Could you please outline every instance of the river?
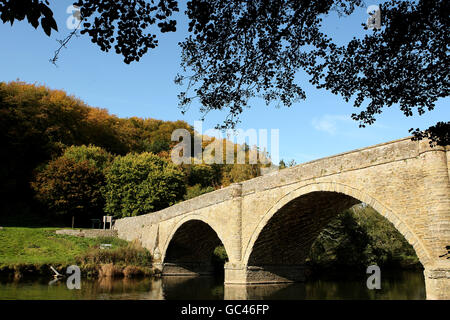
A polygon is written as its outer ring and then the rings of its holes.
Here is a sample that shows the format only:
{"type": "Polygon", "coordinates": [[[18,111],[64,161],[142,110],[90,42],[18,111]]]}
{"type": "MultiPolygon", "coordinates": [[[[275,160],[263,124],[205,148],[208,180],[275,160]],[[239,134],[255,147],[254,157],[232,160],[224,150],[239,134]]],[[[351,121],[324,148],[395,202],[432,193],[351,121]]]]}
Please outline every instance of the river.
{"type": "Polygon", "coordinates": [[[49,286],[49,279],[42,279],[12,281],[0,280],[0,300],[34,299],[45,300],[70,300],[74,299],[91,300],[127,299],[138,300],[161,300],[228,299],[281,299],[285,300],[300,299],[379,299],[394,300],[425,299],[425,285],[422,271],[401,271],[382,276],[381,290],[367,290],[365,279],[339,280],[316,279],[303,283],[249,286],[229,286],[223,284],[223,278],[217,277],[164,277],[160,279],[112,279],[82,280],[81,290],[69,290],[63,280],[49,286]]]}

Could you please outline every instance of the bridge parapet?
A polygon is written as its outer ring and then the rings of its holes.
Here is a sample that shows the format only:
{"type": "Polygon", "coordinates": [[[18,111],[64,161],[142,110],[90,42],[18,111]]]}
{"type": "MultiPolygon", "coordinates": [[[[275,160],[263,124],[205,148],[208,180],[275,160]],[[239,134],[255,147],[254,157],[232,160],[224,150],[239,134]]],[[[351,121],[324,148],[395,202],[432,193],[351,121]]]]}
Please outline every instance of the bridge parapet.
{"type": "Polygon", "coordinates": [[[204,208],[217,205],[223,202],[231,200],[240,194],[236,194],[236,188],[232,186],[214,191],[189,200],[184,201],[162,210],[144,215],[133,217],[128,217],[116,220],[114,225],[114,229],[118,230],[119,237],[129,240],[139,238],[140,230],[146,226],[155,225],[161,222],[204,208]]]}
{"type": "Polygon", "coordinates": [[[427,148],[429,142],[412,142],[410,137],[401,139],[368,147],[354,150],[300,164],[294,167],[288,168],[283,170],[242,182],[244,196],[251,193],[283,186],[300,181],[310,180],[356,170],[417,157],[421,152],[441,150],[442,146],[432,149],[427,148]],[[421,147],[420,143],[426,145],[421,147]]]}

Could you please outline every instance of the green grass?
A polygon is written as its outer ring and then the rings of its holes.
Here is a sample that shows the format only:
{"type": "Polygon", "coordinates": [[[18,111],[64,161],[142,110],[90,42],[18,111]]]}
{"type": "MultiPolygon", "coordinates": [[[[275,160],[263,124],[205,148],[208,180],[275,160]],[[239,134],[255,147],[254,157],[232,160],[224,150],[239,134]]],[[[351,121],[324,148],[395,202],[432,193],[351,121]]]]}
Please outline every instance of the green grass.
{"type": "Polygon", "coordinates": [[[98,246],[102,243],[111,243],[113,248],[124,247],[128,244],[126,241],[111,237],[105,238],[85,238],[63,235],[58,235],[54,232],[59,228],[30,228],[8,227],[0,231],[0,266],[4,266],[22,264],[38,265],[43,264],[58,264],[62,265],[66,264],[75,263],[76,257],[98,246]]]}

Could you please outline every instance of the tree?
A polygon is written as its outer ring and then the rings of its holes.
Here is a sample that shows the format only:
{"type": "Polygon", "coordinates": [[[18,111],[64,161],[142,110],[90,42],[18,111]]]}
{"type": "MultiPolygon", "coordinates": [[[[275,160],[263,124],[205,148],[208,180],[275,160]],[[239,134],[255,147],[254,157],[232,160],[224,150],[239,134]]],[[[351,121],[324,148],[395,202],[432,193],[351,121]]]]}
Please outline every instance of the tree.
{"type": "Polygon", "coordinates": [[[235,183],[241,182],[247,180],[260,176],[260,170],[261,166],[257,164],[235,164],[233,165],[225,165],[222,183],[225,186],[235,183]]]}
{"type": "Polygon", "coordinates": [[[77,162],[77,161],[63,156],[49,162],[47,166],[41,171],[37,173],[35,179],[31,184],[36,194],[36,198],[41,202],[55,215],[63,218],[67,223],[72,216],[80,223],[86,224],[90,218],[102,216],[102,210],[104,205],[104,201],[101,192],[101,188],[104,184],[105,179],[102,171],[95,167],[87,160],[77,162]]]}
{"type": "Polygon", "coordinates": [[[197,185],[189,186],[186,189],[186,193],[184,196],[184,200],[188,200],[210,192],[214,191],[214,187],[210,186],[206,187],[203,187],[199,184],[195,184],[197,185]]]}
{"type": "MultiPolygon", "coordinates": [[[[383,21],[381,29],[374,29],[362,39],[354,39],[344,46],[338,46],[325,34],[321,32],[322,18],[334,9],[343,15],[350,15],[357,6],[362,6],[362,0],[312,0],[308,1],[280,0],[271,1],[259,0],[251,1],[193,0],[188,3],[189,30],[191,34],[182,44],[182,65],[185,71],[177,77],[177,83],[185,86],[179,97],[183,112],[194,99],[198,99],[205,114],[213,110],[228,110],[229,114],[222,127],[234,127],[245,107],[250,107],[250,98],[262,97],[268,105],[273,102],[290,107],[295,102],[306,98],[306,92],[296,83],[295,74],[302,70],[308,75],[312,84],[343,96],[346,101],[354,99],[354,106],[360,108],[365,104],[365,110],[351,116],[363,126],[373,124],[383,108],[397,104],[406,116],[412,116],[414,109],[419,115],[434,108],[437,99],[449,96],[449,17],[449,2],[444,0],[396,1],[390,0],[381,6],[383,21]]],[[[448,144],[449,122],[440,124],[441,131],[430,130],[426,133],[440,145],[448,144]]]]}
{"type": "Polygon", "coordinates": [[[99,147],[92,145],[87,146],[84,145],[80,146],[71,146],[65,149],[63,157],[70,159],[76,162],[81,162],[86,161],[90,163],[94,167],[100,170],[104,170],[112,160],[112,155],[105,150],[99,147]]]}
{"type": "Polygon", "coordinates": [[[110,115],[106,111],[89,107],[74,97],[67,96],[64,92],[57,90],[51,90],[45,87],[16,82],[6,83],[0,82],[0,147],[3,155],[0,159],[0,199],[10,202],[14,200],[22,202],[26,199],[30,200],[32,193],[29,187],[33,176],[33,172],[39,165],[46,165],[48,161],[61,155],[66,147],[72,145],[94,144],[106,148],[109,152],[124,154],[131,151],[128,146],[132,145],[131,138],[125,140],[118,118],[110,115]]]}
{"type": "Polygon", "coordinates": [[[209,187],[213,187],[219,184],[219,178],[218,173],[213,166],[204,164],[198,165],[188,165],[184,168],[188,176],[188,184],[191,186],[199,185],[203,188],[209,187]]]}
{"type": "MultiPolygon", "coordinates": [[[[327,52],[323,53],[324,61],[311,69],[312,81],[319,88],[325,88],[336,94],[341,94],[348,103],[355,96],[354,106],[358,108],[366,105],[363,111],[352,115],[353,119],[359,121],[361,127],[373,124],[384,107],[390,107],[397,104],[405,116],[421,115],[434,109],[436,100],[449,96],[449,75],[448,71],[450,67],[449,50],[450,37],[448,33],[450,22],[448,15],[450,2],[443,0],[400,1],[391,0],[381,6],[383,26],[380,30],[376,29],[361,39],[353,39],[347,45],[339,47],[331,44],[327,52]]],[[[430,138],[432,144],[449,145],[450,122],[440,122],[425,131],[410,129],[417,139],[430,138]]]]}
{"type": "Polygon", "coordinates": [[[319,269],[326,268],[334,268],[346,270],[353,268],[365,268],[372,263],[382,267],[391,268],[407,267],[405,268],[415,268],[421,266],[413,248],[391,223],[372,208],[366,205],[360,204],[339,214],[328,223],[318,236],[311,247],[309,257],[309,264],[319,269]]]}
{"type": "Polygon", "coordinates": [[[46,164],[54,155],[59,156],[63,148],[67,145],[79,143],[84,138],[80,128],[87,111],[80,102],[68,97],[60,91],[51,91],[44,87],[24,84],[19,82],[6,83],[0,82],[0,147],[3,155],[0,160],[0,198],[9,201],[15,200],[23,202],[31,197],[31,191],[29,187],[33,170],[42,163],[46,164]]]}
{"type": "Polygon", "coordinates": [[[52,10],[48,6],[50,1],[44,0],[45,1],[25,0],[0,0],[0,18],[4,23],[9,22],[12,26],[15,20],[22,21],[26,17],[29,23],[36,29],[40,25],[46,34],[50,37],[52,29],[58,31],[57,25],[54,19],[52,10]]]}
{"type": "MultiPolygon", "coordinates": [[[[323,18],[333,10],[343,16],[352,14],[356,8],[364,5],[363,0],[270,0],[227,1],[223,0],[192,0],[187,2],[187,13],[190,34],[181,44],[183,73],[177,76],[176,82],[184,87],[179,96],[183,113],[194,99],[198,99],[204,116],[213,110],[228,110],[228,115],[221,127],[235,127],[240,115],[254,97],[262,97],[267,104],[275,103],[290,107],[297,101],[306,99],[306,92],[296,81],[296,74],[303,71],[315,86],[341,96],[349,103],[352,99],[355,107],[365,109],[351,116],[363,127],[373,124],[383,108],[398,105],[405,116],[420,115],[434,109],[437,100],[449,96],[449,20],[450,3],[445,0],[389,0],[381,5],[382,25],[380,29],[375,28],[362,39],[354,39],[344,46],[339,46],[327,35],[322,32],[323,18]]],[[[82,34],[87,34],[103,51],[109,51],[114,46],[116,53],[123,55],[126,63],[139,60],[148,50],[157,47],[156,35],[146,29],[156,23],[162,33],[176,31],[176,21],[169,18],[178,10],[178,0],[158,0],[157,5],[143,0],[102,1],[81,0],[74,3],[81,8],[82,34]]],[[[410,129],[417,139],[430,138],[432,144],[447,145],[450,122],[441,122],[424,131],[410,129]]],[[[24,6],[17,6],[18,0],[2,0],[0,6],[1,17],[4,22],[25,17],[24,6]]],[[[49,8],[44,5],[30,15],[33,26],[42,15],[41,25],[51,26],[49,8]]]]}
{"type": "Polygon", "coordinates": [[[174,204],[183,198],[186,190],[184,182],[184,176],[181,169],[164,159],[150,153],[144,153],[140,154],[129,154],[125,156],[118,156],[106,171],[106,185],[103,190],[103,194],[106,200],[105,211],[110,214],[118,218],[140,215],[160,210],[174,204]]]}
{"type": "Polygon", "coordinates": [[[446,146],[450,145],[450,131],[449,122],[445,122],[439,121],[436,125],[432,126],[425,130],[421,131],[419,128],[415,129],[410,129],[410,131],[414,136],[413,140],[421,140],[425,138],[428,139],[431,146],[437,145],[446,146]]]}
{"type": "Polygon", "coordinates": [[[169,148],[167,141],[171,143],[171,133],[176,128],[186,128],[192,132],[192,128],[185,121],[176,121],[172,122],[153,119],[121,118],[111,115],[104,109],[90,107],[78,99],[58,90],[52,90],[46,87],[18,82],[0,83],[0,146],[2,153],[0,160],[0,219],[9,219],[11,215],[36,216],[39,220],[48,212],[54,212],[45,201],[37,201],[36,192],[31,186],[31,182],[36,180],[36,172],[42,172],[51,160],[63,156],[78,163],[86,160],[95,168],[101,171],[108,166],[113,154],[125,155],[130,152],[139,152],[169,148]]]}
{"type": "Polygon", "coordinates": [[[282,158],[279,163],[279,169],[285,169],[283,168],[293,167],[297,165],[296,161],[294,160],[296,159],[291,159],[286,165],[286,163],[282,158]]]}
{"type": "MultiPolygon", "coordinates": [[[[159,44],[155,34],[147,32],[147,29],[156,23],[161,33],[176,31],[176,21],[169,19],[172,14],[178,11],[178,2],[173,0],[161,0],[154,5],[154,1],[136,0],[101,0],[79,0],[74,2],[74,6],[80,7],[79,17],[82,27],[80,33],[89,35],[92,42],[98,45],[102,51],[108,52],[114,46],[115,53],[123,55],[125,64],[138,60],[150,49],[154,48],[159,44]]],[[[28,22],[36,29],[40,23],[46,34],[50,37],[51,29],[58,30],[56,22],[53,17],[53,12],[48,6],[50,1],[32,0],[0,0],[0,18],[4,23],[9,22],[13,24],[15,20],[22,20],[27,16],[28,22]]],[[[63,41],[63,47],[68,41],[63,41]]],[[[54,61],[58,60],[56,55],[54,61]]]]}

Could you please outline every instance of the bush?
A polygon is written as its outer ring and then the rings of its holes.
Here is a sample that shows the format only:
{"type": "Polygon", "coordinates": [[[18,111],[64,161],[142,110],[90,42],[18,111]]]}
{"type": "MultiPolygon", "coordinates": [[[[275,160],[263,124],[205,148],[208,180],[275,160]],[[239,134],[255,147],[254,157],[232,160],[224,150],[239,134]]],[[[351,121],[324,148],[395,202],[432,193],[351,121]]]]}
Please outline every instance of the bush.
{"type": "Polygon", "coordinates": [[[104,265],[111,264],[123,267],[128,266],[151,267],[152,257],[149,251],[144,248],[137,242],[133,242],[124,247],[119,247],[111,249],[101,249],[97,247],[90,248],[88,251],[80,255],[76,259],[77,263],[82,266],[97,265],[104,265]]]}
{"type": "Polygon", "coordinates": [[[110,263],[111,264],[105,264],[100,267],[99,274],[98,273],[99,278],[105,277],[112,278],[122,275],[122,269],[115,265],[110,263]]]}
{"type": "Polygon", "coordinates": [[[167,160],[150,153],[144,153],[140,154],[129,154],[125,156],[120,156],[116,158],[106,172],[106,185],[103,189],[103,194],[106,201],[105,211],[117,218],[134,216],[160,210],[174,204],[178,201],[182,199],[185,192],[184,176],[181,170],[167,160]]]}
{"type": "Polygon", "coordinates": [[[123,271],[123,275],[128,278],[136,277],[144,275],[144,274],[143,270],[139,267],[135,266],[126,266],[123,271]]]}

